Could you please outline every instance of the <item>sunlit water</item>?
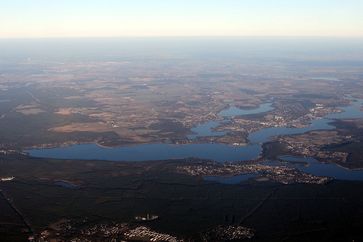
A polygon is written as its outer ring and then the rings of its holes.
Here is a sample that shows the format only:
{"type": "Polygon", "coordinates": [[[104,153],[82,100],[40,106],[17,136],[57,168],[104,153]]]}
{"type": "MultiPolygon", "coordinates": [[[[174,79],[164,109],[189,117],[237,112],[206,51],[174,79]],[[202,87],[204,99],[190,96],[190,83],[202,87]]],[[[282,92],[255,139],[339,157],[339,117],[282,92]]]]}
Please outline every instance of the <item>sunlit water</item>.
{"type": "MultiPolygon", "coordinates": [[[[218,161],[222,162],[229,161],[242,161],[255,159],[259,157],[262,151],[262,144],[270,140],[273,136],[299,134],[314,130],[323,130],[336,129],[330,124],[333,119],[363,118],[363,112],[360,110],[363,104],[363,100],[359,99],[352,102],[351,106],[342,107],[343,112],[327,115],[325,118],[312,121],[309,126],[302,128],[287,128],[281,127],[267,128],[251,133],[248,137],[250,143],[245,146],[233,146],[214,143],[174,145],[175,144],[147,144],[110,148],[101,147],[95,144],[83,144],[46,149],[32,149],[27,151],[31,156],[47,158],[68,159],[99,160],[124,161],[134,161],[157,160],[175,159],[193,157],[218,161]]],[[[340,179],[351,180],[362,180],[363,175],[363,171],[352,171],[333,164],[327,164],[315,162],[309,158],[303,158],[309,162],[309,166],[305,166],[297,167],[301,170],[312,174],[330,176],[340,179]]],[[[236,107],[230,108],[221,112],[220,115],[225,117],[239,115],[256,114],[258,109],[260,113],[270,111],[272,107],[270,103],[266,103],[255,109],[237,110],[236,107]]],[[[191,138],[200,136],[223,135],[222,132],[212,130],[220,124],[216,121],[210,121],[191,130],[196,133],[191,138]]],[[[228,178],[224,183],[232,183],[250,178],[251,175],[228,178]]]]}

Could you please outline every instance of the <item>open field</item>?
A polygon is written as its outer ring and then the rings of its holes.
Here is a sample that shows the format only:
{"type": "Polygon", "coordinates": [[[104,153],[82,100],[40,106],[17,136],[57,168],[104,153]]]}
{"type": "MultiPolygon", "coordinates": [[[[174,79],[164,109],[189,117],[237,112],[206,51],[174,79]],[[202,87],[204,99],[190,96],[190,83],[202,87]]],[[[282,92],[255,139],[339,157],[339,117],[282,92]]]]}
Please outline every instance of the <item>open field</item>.
{"type": "Polygon", "coordinates": [[[31,61],[6,60],[0,76],[0,105],[1,145],[8,147],[50,146],[62,143],[97,142],[110,146],[134,143],[150,143],[169,142],[176,143],[195,142],[187,139],[192,127],[209,120],[221,120],[217,113],[230,106],[245,108],[255,108],[262,104],[273,100],[273,110],[266,113],[244,116],[232,117],[230,121],[222,124],[216,129],[229,133],[224,137],[206,139],[211,142],[232,143],[245,143],[248,133],[265,127],[282,126],[300,127],[305,125],[312,119],[336,111],[336,107],[347,104],[346,94],[358,97],[363,90],[363,85],[360,81],[361,71],[359,66],[338,64],[334,60],[318,59],[323,57],[308,61],[309,57],[298,57],[285,60],[261,60],[258,64],[242,56],[235,59],[199,59],[192,56],[177,58],[154,55],[148,60],[140,57],[112,60],[75,58],[71,60],[56,58],[53,62],[35,58],[31,61]],[[334,76],[334,78],[323,78],[316,80],[320,76],[334,76]],[[299,60],[299,65],[292,64],[299,60]]]}

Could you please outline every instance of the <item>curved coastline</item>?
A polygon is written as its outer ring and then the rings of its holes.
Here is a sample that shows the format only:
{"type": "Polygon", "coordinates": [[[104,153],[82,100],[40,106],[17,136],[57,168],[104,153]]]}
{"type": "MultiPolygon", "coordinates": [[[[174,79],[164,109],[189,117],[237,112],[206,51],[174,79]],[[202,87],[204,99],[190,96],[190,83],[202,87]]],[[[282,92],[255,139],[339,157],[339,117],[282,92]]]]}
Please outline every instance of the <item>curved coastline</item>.
{"type": "MultiPolygon", "coordinates": [[[[135,144],[117,147],[110,147],[97,143],[76,144],[64,147],[59,147],[47,149],[32,149],[26,150],[30,156],[46,158],[71,159],[92,159],[92,154],[97,155],[94,157],[101,160],[122,161],[137,161],[150,160],[177,159],[190,157],[194,157],[222,162],[245,161],[258,159],[262,153],[262,144],[271,140],[272,137],[286,135],[300,134],[315,130],[326,130],[335,129],[336,127],[330,124],[335,120],[350,117],[363,117],[363,112],[359,109],[363,103],[363,99],[356,99],[348,106],[340,108],[344,111],[340,113],[327,114],[324,118],[313,120],[307,127],[299,128],[278,127],[266,128],[250,133],[248,137],[249,143],[243,146],[234,146],[225,144],[211,143],[166,144],[162,143],[146,144],[135,144]]],[[[256,108],[249,111],[255,112],[256,108]]],[[[272,105],[263,105],[266,107],[272,105]]]]}

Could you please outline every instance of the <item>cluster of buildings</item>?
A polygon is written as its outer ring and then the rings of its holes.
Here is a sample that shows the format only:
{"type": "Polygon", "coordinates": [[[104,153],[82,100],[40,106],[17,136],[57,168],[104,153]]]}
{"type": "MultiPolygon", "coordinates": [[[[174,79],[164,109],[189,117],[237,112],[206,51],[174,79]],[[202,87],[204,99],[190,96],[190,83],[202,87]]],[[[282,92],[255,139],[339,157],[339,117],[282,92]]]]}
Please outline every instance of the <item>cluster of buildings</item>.
{"type": "Polygon", "coordinates": [[[91,227],[81,230],[81,234],[85,236],[91,236],[99,235],[100,237],[107,238],[116,238],[123,234],[128,228],[127,224],[123,223],[119,224],[110,225],[104,224],[97,224],[91,227]]]}
{"type": "Polygon", "coordinates": [[[263,128],[276,127],[285,127],[300,128],[305,127],[313,120],[323,117],[328,114],[341,111],[331,107],[327,107],[322,104],[317,104],[314,108],[307,110],[305,114],[303,108],[300,112],[301,116],[297,117],[299,112],[298,111],[295,115],[291,114],[291,107],[285,109],[283,105],[278,107],[272,112],[264,116],[264,118],[259,120],[251,119],[247,119],[243,117],[235,117],[232,122],[227,124],[223,126],[223,130],[227,130],[233,132],[244,132],[249,133],[254,132],[263,128]]]}
{"type": "Polygon", "coordinates": [[[146,227],[142,226],[141,226],[127,232],[124,234],[125,238],[130,240],[145,241],[164,242],[176,242],[180,241],[175,237],[168,234],[159,233],[152,230],[146,227]]]}
{"type": "Polygon", "coordinates": [[[313,157],[318,159],[335,163],[342,163],[346,162],[349,154],[345,152],[341,152],[324,150],[323,148],[328,145],[335,144],[339,144],[352,141],[352,136],[343,136],[339,135],[336,131],[316,131],[300,135],[290,136],[283,136],[278,138],[278,141],[285,144],[290,153],[298,155],[298,156],[313,157]]]}
{"type": "Polygon", "coordinates": [[[252,165],[229,164],[207,164],[203,165],[200,164],[196,165],[185,165],[179,166],[177,167],[177,171],[193,176],[232,176],[244,173],[248,173],[252,172],[252,165]]]}
{"type": "Polygon", "coordinates": [[[76,242],[101,241],[107,240],[108,241],[120,241],[123,237],[124,233],[129,230],[128,225],[124,223],[110,224],[97,224],[90,226],[81,226],[82,228],[79,227],[80,225],[68,220],[56,226],[56,228],[52,228],[42,231],[37,237],[37,241],[41,242],[54,241],[71,241],[76,242]]]}
{"type": "Polygon", "coordinates": [[[141,226],[135,227],[125,223],[101,223],[90,225],[86,225],[86,220],[82,221],[78,221],[64,220],[52,226],[48,229],[43,231],[36,237],[36,241],[40,242],[55,241],[89,242],[94,241],[139,241],[172,242],[180,242],[177,238],[168,234],[159,233],[154,231],[147,227],[141,226]]]}
{"type": "Polygon", "coordinates": [[[151,221],[156,220],[160,217],[157,215],[152,215],[148,213],[148,214],[145,215],[147,216],[135,216],[135,220],[138,221],[151,221]]]}
{"type": "Polygon", "coordinates": [[[300,183],[309,184],[325,184],[332,179],[328,177],[324,177],[316,176],[302,172],[294,168],[281,165],[248,164],[240,164],[218,164],[194,165],[178,166],[177,169],[179,172],[187,174],[193,176],[233,176],[245,174],[255,174],[259,177],[264,177],[279,183],[286,184],[300,183]]]}
{"type": "Polygon", "coordinates": [[[246,227],[240,226],[218,226],[218,227],[212,230],[207,232],[205,236],[207,241],[238,241],[247,239],[251,239],[254,235],[254,230],[251,229],[246,227]]]}
{"type": "Polygon", "coordinates": [[[267,172],[263,175],[271,180],[284,184],[304,183],[305,184],[318,184],[320,185],[328,183],[332,179],[328,177],[318,176],[317,176],[306,173],[304,173],[296,169],[287,167],[285,166],[277,166],[271,171],[273,172],[267,172]]]}
{"type": "Polygon", "coordinates": [[[2,182],[6,182],[14,180],[16,178],[13,176],[9,176],[11,177],[1,177],[0,180],[2,182]]]}
{"type": "Polygon", "coordinates": [[[0,154],[5,155],[15,154],[19,152],[15,150],[1,149],[0,152],[0,154]]]}

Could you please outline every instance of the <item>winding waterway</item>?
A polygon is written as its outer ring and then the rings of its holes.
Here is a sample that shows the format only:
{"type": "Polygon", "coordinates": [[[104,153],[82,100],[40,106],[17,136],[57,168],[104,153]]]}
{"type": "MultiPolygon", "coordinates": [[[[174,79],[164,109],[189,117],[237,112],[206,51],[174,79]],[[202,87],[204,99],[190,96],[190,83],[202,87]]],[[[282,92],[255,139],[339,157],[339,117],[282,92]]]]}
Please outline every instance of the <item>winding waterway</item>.
{"type": "Polygon", "coordinates": [[[235,106],[232,106],[226,109],[225,109],[218,113],[218,116],[222,117],[226,120],[222,121],[208,121],[204,123],[200,124],[190,130],[194,133],[188,136],[189,139],[195,139],[199,137],[218,136],[222,136],[226,134],[226,132],[224,131],[218,131],[214,130],[219,126],[222,124],[221,123],[226,121],[233,117],[238,116],[264,113],[270,111],[274,109],[272,105],[272,103],[264,103],[259,106],[259,107],[251,109],[241,109],[235,106]]]}
{"type": "MultiPolygon", "coordinates": [[[[255,159],[262,151],[261,145],[257,143],[251,143],[245,146],[233,146],[225,144],[212,143],[192,144],[185,144],[181,145],[158,143],[160,144],[146,144],[109,148],[102,147],[95,144],[82,144],[46,149],[32,149],[27,151],[31,156],[47,158],[70,159],[99,160],[124,161],[134,161],[157,160],[175,159],[193,157],[219,161],[229,161],[248,160],[255,159]]],[[[233,106],[220,112],[219,116],[225,119],[222,121],[208,121],[199,125],[192,129],[193,134],[188,136],[189,139],[194,139],[198,137],[217,136],[225,135],[224,131],[213,130],[223,122],[234,116],[254,114],[267,112],[273,110],[272,103],[265,103],[254,109],[240,109],[233,106]]]]}
{"type": "MultiPolygon", "coordinates": [[[[83,144],[46,149],[35,149],[27,150],[30,156],[47,158],[68,159],[98,160],[127,161],[161,160],[194,157],[219,161],[239,161],[250,160],[258,158],[262,151],[262,144],[270,140],[273,136],[299,134],[315,130],[323,130],[336,129],[330,123],[335,119],[340,119],[363,118],[363,112],[360,110],[363,105],[363,99],[352,100],[351,105],[341,108],[344,112],[338,113],[330,114],[321,119],[317,119],[311,122],[311,124],[303,128],[291,128],[281,127],[265,128],[252,133],[248,136],[249,142],[246,146],[235,146],[213,143],[173,145],[175,144],[145,144],[122,147],[108,148],[101,147],[95,144],[83,144]]],[[[255,109],[239,109],[234,106],[220,112],[220,116],[226,118],[234,116],[243,115],[256,114],[273,110],[272,103],[266,103],[255,109]]],[[[210,121],[191,129],[195,133],[189,138],[195,138],[201,136],[210,136],[223,135],[224,132],[214,130],[222,121],[210,121]]],[[[317,167],[315,163],[310,167],[317,167]]],[[[361,170],[359,177],[363,174],[361,170]]]]}

